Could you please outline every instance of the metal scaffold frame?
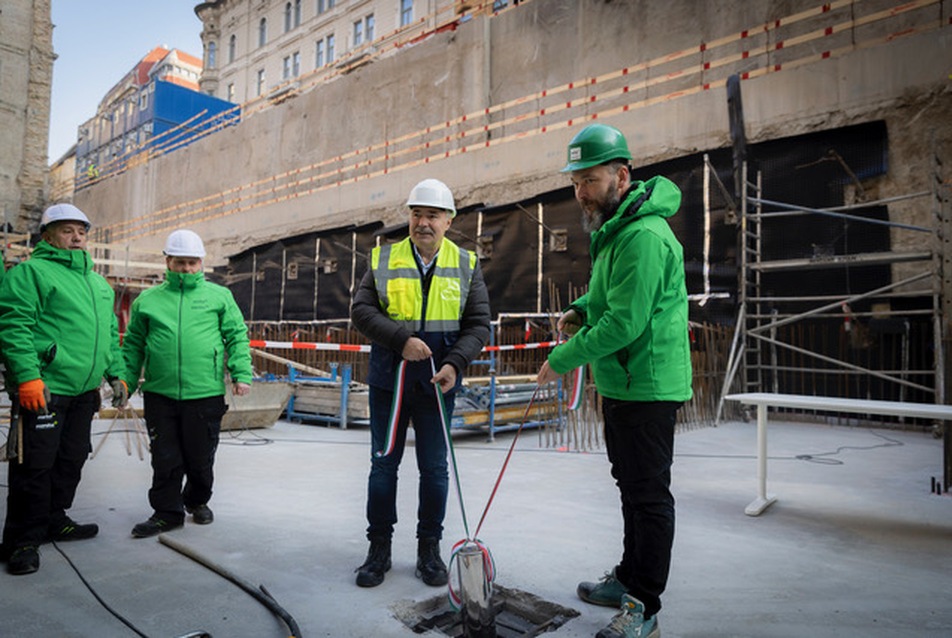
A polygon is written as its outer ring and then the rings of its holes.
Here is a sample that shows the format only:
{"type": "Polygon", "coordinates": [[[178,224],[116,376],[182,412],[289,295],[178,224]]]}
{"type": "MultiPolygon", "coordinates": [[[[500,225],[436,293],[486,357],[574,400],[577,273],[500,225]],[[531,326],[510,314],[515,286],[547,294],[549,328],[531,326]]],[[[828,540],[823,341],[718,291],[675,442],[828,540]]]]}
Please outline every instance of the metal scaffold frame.
{"type": "MultiPolygon", "coordinates": [[[[944,287],[952,272],[952,263],[947,246],[950,231],[948,187],[941,178],[941,165],[934,137],[930,151],[930,186],[928,190],[826,209],[817,209],[769,200],[763,197],[761,174],[750,182],[746,160],[740,167],[742,187],[738,215],[738,309],[733,340],[715,422],[721,419],[724,396],[731,392],[778,392],[779,372],[784,371],[829,374],[859,374],[899,385],[901,401],[909,388],[930,394],[937,405],[946,403],[945,321],[951,301],[944,287]],[[779,328],[810,318],[844,317],[842,309],[862,300],[879,299],[886,300],[911,297],[931,297],[931,308],[918,310],[894,310],[890,303],[875,315],[893,317],[927,314],[931,316],[934,361],[932,370],[879,370],[851,363],[783,341],[777,334],[779,328]],[[930,239],[918,250],[816,256],[797,259],[770,260],[764,251],[764,224],[774,218],[792,215],[828,215],[859,223],[879,224],[907,232],[927,234],[930,239]],[[771,272],[825,268],[840,264],[858,268],[875,265],[892,265],[904,262],[922,264],[923,270],[880,287],[855,294],[800,296],[766,296],[762,288],[762,275],[771,272]],[[931,229],[851,214],[853,210],[926,197],[931,201],[931,229]],[[784,367],[779,365],[777,355],[781,348],[828,367],[784,367]],[[807,310],[783,314],[766,308],[786,303],[817,304],[807,310]],[[932,385],[917,383],[906,378],[911,373],[932,378],[932,385]],[[914,290],[908,288],[913,284],[920,285],[914,290]]],[[[949,440],[949,425],[945,423],[946,453],[945,484],[951,484],[949,440]]],[[[714,172],[706,155],[704,170],[714,172]]],[[[729,199],[723,184],[716,181],[721,193],[729,199]]],[[[853,313],[853,316],[870,316],[874,313],[853,313]]]]}

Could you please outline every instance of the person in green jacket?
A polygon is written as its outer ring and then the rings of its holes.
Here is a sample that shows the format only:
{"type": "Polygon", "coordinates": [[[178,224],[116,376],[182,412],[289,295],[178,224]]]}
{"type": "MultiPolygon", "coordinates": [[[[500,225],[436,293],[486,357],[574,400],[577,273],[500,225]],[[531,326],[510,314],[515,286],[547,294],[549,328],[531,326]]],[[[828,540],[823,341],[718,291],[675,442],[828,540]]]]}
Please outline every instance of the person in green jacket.
{"type": "Polygon", "coordinates": [[[41,239],[28,259],[7,272],[0,286],[0,347],[5,361],[8,387],[16,390],[15,400],[20,408],[19,426],[22,436],[22,456],[9,463],[9,486],[2,553],[11,574],[29,574],[39,569],[39,545],[47,541],[88,539],[99,533],[97,524],[78,524],[65,514],[73,502],[85,461],[91,451],[91,422],[101,403],[99,388],[105,376],[113,388],[113,405],[125,404],[127,396],[121,377],[125,375],[119,348],[118,322],[114,310],[114,292],[106,280],[93,270],[93,261],[86,249],[90,221],[81,210],[71,204],[57,204],[46,209],[41,218],[41,239]]]}
{"type": "Polygon", "coordinates": [[[668,577],[675,522],[674,499],[670,491],[670,470],[673,458],[674,429],[677,409],[693,395],[683,249],[665,219],[679,211],[681,194],[673,182],[659,175],[644,182],[631,182],[630,151],[620,130],[604,124],[591,124],[576,135],[568,145],[568,162],[561,172],[569,172],[582,213],[582,225],[591,236],[590,250],[592,269],[588,292],[571,304],[558,320],[557,330],[572,337],[552,350],[537,377],[539,384],[551,382],[581,365],[591,364],[595,385],[602,399],[606,446],[612,474],[620,490],[624,525],[623,554],[619,564],[599,582],[580,582],[577,592],[584,601],[622,609],[607,627],[597,634],[599,638],[652,637],[660,634],[656,617],[668,577]]]}
{"type": "Polygon", "coordinates": [[[226,368],[230,375],[235,396],[250,393],[253,373],[246,325],[231,292],[225,287],[206,281],[202,269],[205,251],[201,238],[191,230],[176,230],[168,236],[165,246],[167,271],[164,283],[142,292],[133,303],[122,349],[127,372],[126,382],[133,391],[138,387],[141,371],[146,425],[149,432],[153,478],[148,495],[153,512],[149,519],[133,526],[132,535],[140,539],[183,526],[186,510],[196,524],[210,524],[214,516],[208,505],[212,492],[214,459],[218,444],[222,417],[227,409],[224,399],[226,368]]]}

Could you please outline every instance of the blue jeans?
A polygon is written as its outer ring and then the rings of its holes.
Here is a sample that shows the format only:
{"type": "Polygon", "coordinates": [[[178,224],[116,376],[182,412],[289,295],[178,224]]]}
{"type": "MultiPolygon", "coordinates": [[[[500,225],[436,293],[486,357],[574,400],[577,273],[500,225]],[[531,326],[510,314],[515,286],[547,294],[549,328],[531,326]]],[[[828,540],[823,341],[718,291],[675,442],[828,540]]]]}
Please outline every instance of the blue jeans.
{"type": "MultiPolygon", "coordinates": [[[[445,438],[434,393],[417,385],[405,389],[395,436],[394,450],[387,456],[377,457],[376,452],[385,450],[388,425],[394,392],[370,386],[371,436],[371,456],[372,462],[368,485],[367,517],[368,521],[367,539],[390,539],[397,521],[396,502],[398,469],[404,452],[408,426],[412,419],[415,435],[415,447],[419,478],[417,537],[441,539],[448,489],[448,475],[445,438]]],[[[446,418],[450,420],[455,392],[444,395],[445,405],[449,406],[446,418]]]]}
{"type": "Polygon", "coordinates": [[[680,402],[645,402],[623,401],[603,398],[606,447],[612,474],[620,491],[624,526],[623,555],[620,564],[615,567],[615,577],[628,588],[629,593],[645,604],[645,617],[650,618],[661,609],[660,597],[666,586],[669,572],[675,525],[675,501],[670,489],[675,421],[680,402]]]}

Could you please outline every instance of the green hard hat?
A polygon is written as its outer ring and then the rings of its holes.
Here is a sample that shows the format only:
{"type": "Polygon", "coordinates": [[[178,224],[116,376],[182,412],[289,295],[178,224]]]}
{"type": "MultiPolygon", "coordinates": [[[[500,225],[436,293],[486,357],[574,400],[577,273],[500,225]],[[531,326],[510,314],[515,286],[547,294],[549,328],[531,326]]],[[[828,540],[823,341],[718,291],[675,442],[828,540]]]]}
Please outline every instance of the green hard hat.
{"type": "Polygon", "coordinates": [[[569,172],[589,168],[616,159],[632,159],[624,136],[621,131],[610,125],[596,123],[586,127],[575,136],[568,145],[567,156],[567,165],[559,172],[569,172]]]}

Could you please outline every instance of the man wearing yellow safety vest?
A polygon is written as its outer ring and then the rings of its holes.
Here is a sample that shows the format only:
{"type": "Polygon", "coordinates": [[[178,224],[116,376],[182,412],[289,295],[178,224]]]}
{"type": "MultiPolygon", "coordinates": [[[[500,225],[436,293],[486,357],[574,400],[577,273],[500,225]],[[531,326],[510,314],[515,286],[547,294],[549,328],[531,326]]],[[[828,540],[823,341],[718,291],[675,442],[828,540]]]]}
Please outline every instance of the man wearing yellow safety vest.
{"type": "Polygon", "coordinates": [[[92,538],[99,532],[96,524],[78,524],[65,514],[72,504],[86,459],[90,452],[91,419],[101,406],[99,388],[105,376],[113,389],[113,405],[124,405],[127,398],[114,304],[114,292],[106,280],[93,270],[93,261],[86,249],[89,220],[81,210],[70,204],[54,204],[42,214],[40,228],[42,238],[28,259],[7,272],[0,287],[0,345],[6,365],[8,386],[15,389],[20,409],[20,424],[12,424],[21,436],[23,455],[9,464],[9,486],[2,553],[11,574],[29,574],[39,569],[39,545],[49,540],[60,541],[92,538]]]}
{"type": "Polygon", "coordinates": [[[444,434],[435,386],[442,392],[447,411],[446,420],[451,418],[455,392],[465,368],[479,353],[490,335],[490,311],[488,293],[475,255],[444,238],[456,214],[454,199],[448,187],[437,179],[424,179],[413,188],[406,205],[409,209],[409,238],[373,249],[370,268],[363,278],[352,302],[351,317],[355,326],[372,341],[369,376],[371,419],[371,469],[368,482],[367,533],[370,546],[365,562],[357,570],[356,585],[369,588],[380,584],[391,565],[391,538],[397,518],[396,503],[397,472],[402,457],[409,421],[413,421],[416,457],[419,471],[418,542],[416,573],[428,586],[446,585],[447,571],[439,550],[449,482],[444,434]],[[405,373],[398,374],[405,359],[405,373]]]}
{"type": "Polygon", "coordinates": [[[675,523],[674,499],[670,491],[676,411],[692,395],[692,373],[688,327],[688,308],[682,248],[667,222],[680,208],[681,194],[675,183],[658,175],[644,182],[632,180],[629,161],[632,157],[623,134],[611,125],[591,124],[577,134],[568,145],[568,163],[561,171],[570,173],[576,198],[582,209],[582,227],[590,233],[592,269],[588,292],[573,302],[557,323],[558,330],[572,337],[552,350],[537,376],[540,384],[551,382],[581,365],[591,364],[595,385],[602,398],[606,448],[612,472],[620,491],[624,526],[623,553],[620,563],[599,582],[581,582],[576,592],[587,603],[621,608],[611,623],[597,634],[597,638],[654,638],[661,634],[656,617],[668,576],[675,523]]]}

